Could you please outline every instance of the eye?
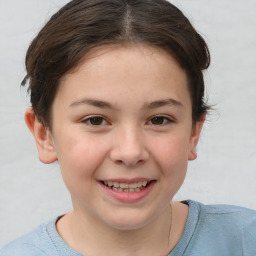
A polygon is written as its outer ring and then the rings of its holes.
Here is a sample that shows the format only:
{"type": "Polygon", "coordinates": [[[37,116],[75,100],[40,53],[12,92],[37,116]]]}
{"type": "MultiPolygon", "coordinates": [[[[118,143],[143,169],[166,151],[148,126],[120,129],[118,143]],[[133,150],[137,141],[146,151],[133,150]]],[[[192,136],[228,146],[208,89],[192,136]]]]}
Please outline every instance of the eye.
{"type": "Polygon", "coordinates": [[[87,118],[83,120],[82,121],[82,122],[88,124],[86,125],[97,126],[101,126],[106,125],[109,123],[101,116],[92,116],[87,118]]]}
{"type": "Polygon", "coordinates": [[[159,125],[159,126],[167,124],[173,122],[173,120],[165,116],[156,116],[152,117],[149,121],[149,124],[154,125],[159,125]]]}

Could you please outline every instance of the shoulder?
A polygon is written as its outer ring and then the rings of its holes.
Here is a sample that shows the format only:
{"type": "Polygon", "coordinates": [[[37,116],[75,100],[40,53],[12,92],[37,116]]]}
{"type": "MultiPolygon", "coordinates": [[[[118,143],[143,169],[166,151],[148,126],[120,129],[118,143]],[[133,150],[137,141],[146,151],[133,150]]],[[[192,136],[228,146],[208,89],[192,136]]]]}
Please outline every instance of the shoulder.
{"type": "Polygon", "coordinates": [[[41,224],[40,226],[33,231],[11,242],[4,247],[0,250],[0,256],[43,256],[54,255],[51,253],[48,252],[52,251],[51,244],[51,240],[46,230],[46,226],[45,224],[41,224]]]}
{"type": "Polygon", "coordinates": [[[197,213],[197,219],[193,237],[199,241],[199,240],[203,243],[208,245],[208,249],[212,246],[218,246],[227,250],[231,250],[230,248],[236,249],[236,250],[245,253],[242,255],[256,255],[256,211],[254,210],[242,207],[230,205],[204,205],[204,204],[188,200],[187,202],[191,208],[196,209],[197,213]],[[209,244],[210,240],[212,244],[209,244]]]}
{"type": "Polygon", "coordinates": [[[198,216],[199,224],[204,224],[204,225],[212,223],[215,225],[223,227],[231,226],[238,230],[251,229],[252,227],[256,237],[256,210],[250,209],[243,207],[231,205],[218,204],[214,205],[204,205],[204,204],[192,201],[187,201],[191,204],[195,204],[193,205],[197,207],[199,213],[198,216]]]}
{"type": "Polygon", "coordinates": [[[218,204],[214,205],[205,205],[201,203],[195,202],[193,202],[197,204],[200,211],[200,215],[205,218],[215,219],[219,221],[225,220],[225,223],[229,224],[230,223],[236,223],[237,226],[246,227],[244,226],[249,225],[256,222],[256,211],[252,209],[250,209],[243,207],[231,205],[218,204]],[[228,218],[229,222],[226,222],[228,218]]]}

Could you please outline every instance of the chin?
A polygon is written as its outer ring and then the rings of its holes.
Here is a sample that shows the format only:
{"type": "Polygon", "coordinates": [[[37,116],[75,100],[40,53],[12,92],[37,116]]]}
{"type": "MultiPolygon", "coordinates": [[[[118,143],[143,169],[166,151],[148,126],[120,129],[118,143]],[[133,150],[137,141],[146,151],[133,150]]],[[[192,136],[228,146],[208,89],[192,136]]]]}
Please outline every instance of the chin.
{"type": "Polygon", "coordinates": [[[141,214],[133,214],[126,213],[125,215],[117,216],[119,215],[112,216],[115,218],[110,220],[105,221],[106,224],[111,227],[118,230],[126,231],[140,229],[144,227],[153,220],[152,219],[146,216],[142,216],[141,214]]]}

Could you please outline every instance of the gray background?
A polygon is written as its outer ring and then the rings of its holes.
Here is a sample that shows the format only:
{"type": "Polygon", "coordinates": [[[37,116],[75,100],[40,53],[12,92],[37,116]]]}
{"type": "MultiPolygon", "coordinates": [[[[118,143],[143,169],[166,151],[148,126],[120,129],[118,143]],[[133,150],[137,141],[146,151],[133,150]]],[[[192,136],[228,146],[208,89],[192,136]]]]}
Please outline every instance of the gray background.
{"type": "MultiPolygon", "coordinates": [[[[179,200],[188,198],[208,203],[222,203],[235,204],[256,209],[256,188],[255,184],[256,174],[256,99],[256,4],[255,0],[176,0],[172,2],[182,9],[209,44],[212,56],[212,66],[206,73],[207,92],[210,104],[216,104],[216,110],[209,117],[204,129],[198,149],[199,158],[189,164],[188,175],[182,188],[175,198],[179,200]]],[[[25,74],[24,62],[25,52],[31,40],[49,17],[54,12],[67,1],[63,0],[0,0],[0,143],[0,247],[9,241],[29,231],[42,222],[47,221],[71,209],[69,195],[64,186],[57,164],[45,165],[39,162],[35,145],[23,119],[24,110],[30,105],[25,89],[20,89],[20,83],[25,74]]]]}

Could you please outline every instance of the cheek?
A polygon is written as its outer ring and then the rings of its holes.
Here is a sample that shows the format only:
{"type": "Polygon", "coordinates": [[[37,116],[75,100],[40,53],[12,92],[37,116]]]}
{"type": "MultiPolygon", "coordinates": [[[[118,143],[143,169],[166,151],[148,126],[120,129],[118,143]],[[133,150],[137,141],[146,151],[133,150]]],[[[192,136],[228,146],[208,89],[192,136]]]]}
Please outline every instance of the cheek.
{"type": "Polygon", "coordinates": [[[182,141],[178,139],[172,139],[170,140],[166,140],[165,143],[162,143],[161,152],[164,155],[168,155],[170,160],[170,158],[173,158],[173,161],[177,160],[178,161],[182,158],[186,158],[187,156],[188,148],[188,144],[186,140],[182,140],[182,141]]]}
{"type": "Polygon", "coordinates": [[[85,178],[87,180],[91,180],[98,167],[104,160],[107,150],[106,145],[102,144],[102,142],[95,139],[83,137],[75,138],[74,137],[70,138],[66,137],[63,141],[59,146],[60,149],[57,153],[59,162],[63,177],[65,182],[68,181],[69,183],[75,180],[81,180],[85,178]]]}
{"type": "Polygon", "coordinates": [[[168,200],[171,200],[180,188],[185,180],[187,170],[188,162],[188,142],[187,138],[176,137],[175,139],[167,139],[162,145],[161,150],[159,150],[157,159],[159,159],[158,163],[162,172],[163,182],[165,189],[165,191],[168,191],[168,200]]]}
{"type": "Polygon", "coordinates": [[[165,137],[165,138],[154,143],[155,152],[156,160],[161,167],[163,171],[165,176],[181,175],[181,173],[186,173],[187,166],[188,160],[189,145],[189,141],[187,137],[186,136],[182,136],[176,135],[178,136],[165,137]]]}

